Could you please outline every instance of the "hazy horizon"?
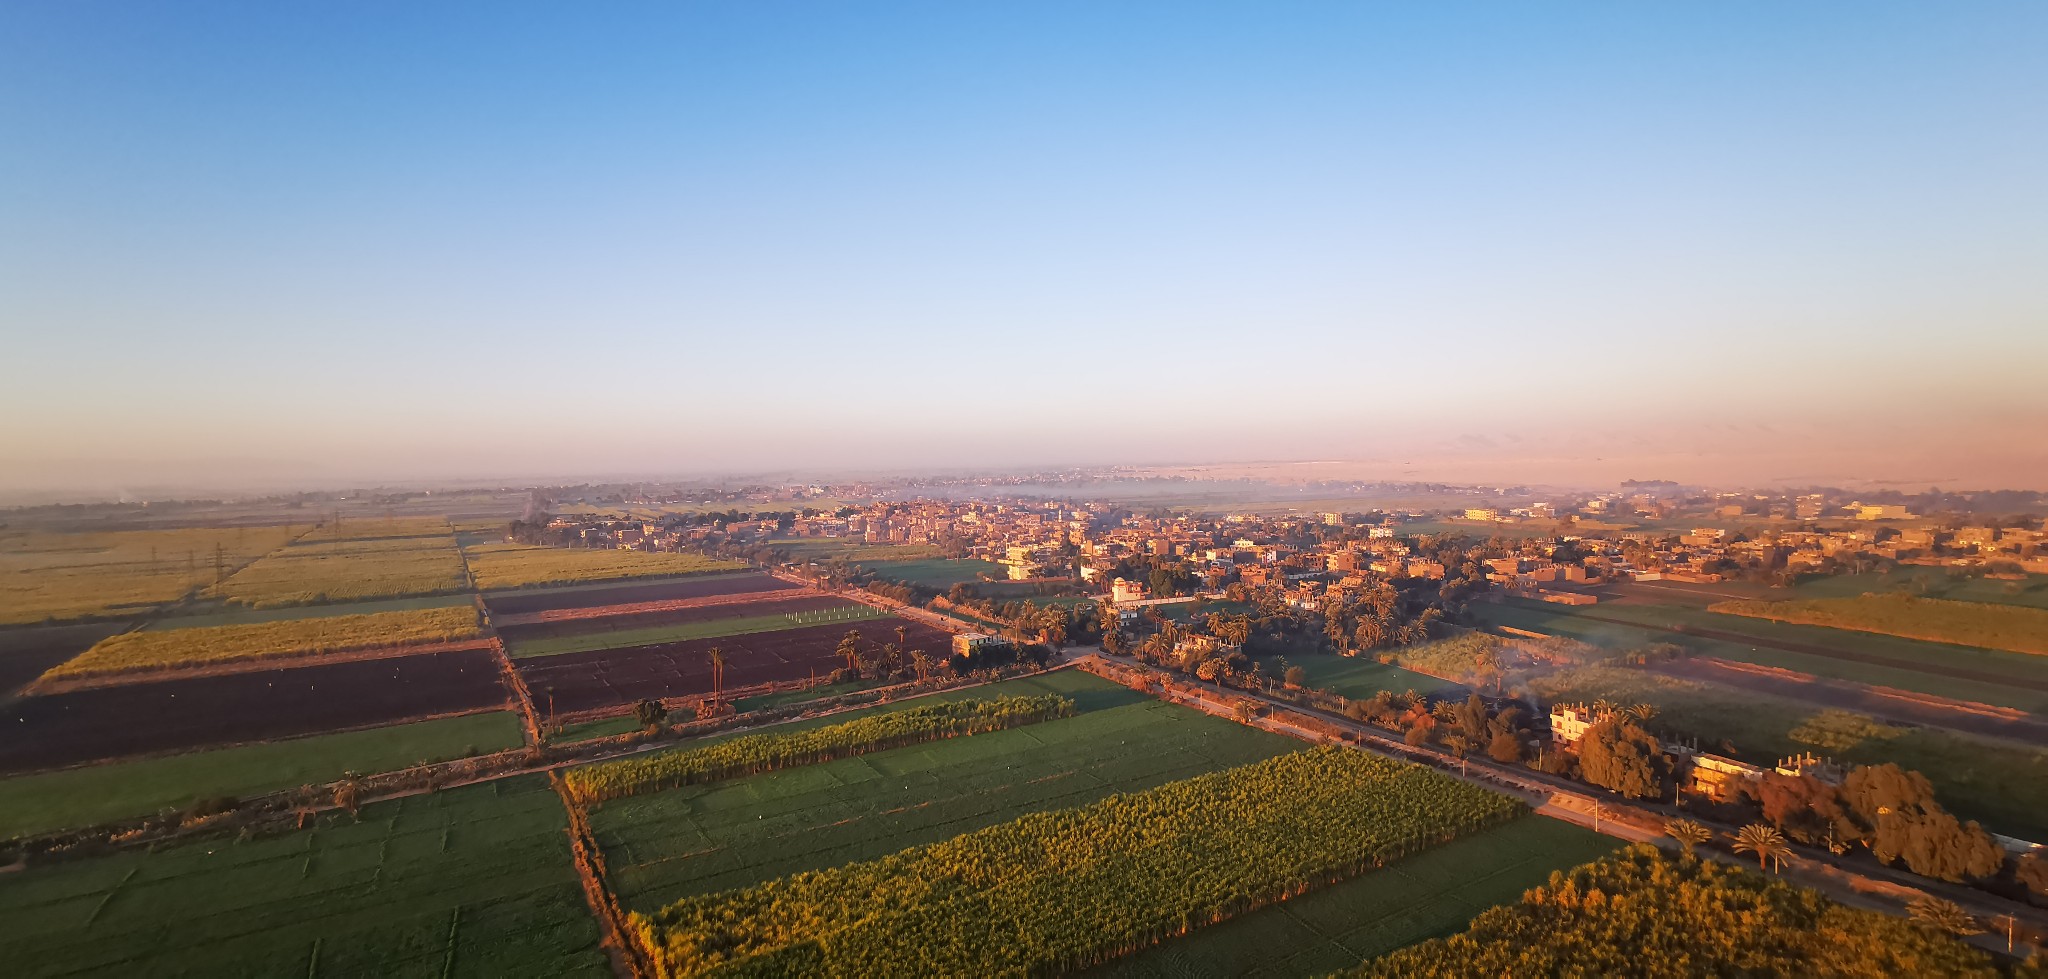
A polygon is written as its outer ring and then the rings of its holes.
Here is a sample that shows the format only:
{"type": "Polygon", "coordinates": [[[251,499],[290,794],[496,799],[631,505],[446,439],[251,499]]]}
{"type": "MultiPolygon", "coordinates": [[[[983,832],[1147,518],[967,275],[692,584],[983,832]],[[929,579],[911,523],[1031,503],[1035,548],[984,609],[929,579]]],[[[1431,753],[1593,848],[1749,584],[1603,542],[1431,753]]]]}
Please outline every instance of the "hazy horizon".
{"type": "Polygon", "coordinates": [[[631,473],[882,471],[1252,460],[1343,460],[1389,479],[1600,485],[1634,477],[1729,485],[1861,483],[2048,489],[2048,165],[2048,7],[1987,3],[1959,11],[1906,4],[1372,7],[1139,5],[525,8],[381,5],[330,8],[75,3],[0,10],[0,297],[9,367],[0,395],[0,494],[113,493],[140,486],[287,487],[631,473]]]}

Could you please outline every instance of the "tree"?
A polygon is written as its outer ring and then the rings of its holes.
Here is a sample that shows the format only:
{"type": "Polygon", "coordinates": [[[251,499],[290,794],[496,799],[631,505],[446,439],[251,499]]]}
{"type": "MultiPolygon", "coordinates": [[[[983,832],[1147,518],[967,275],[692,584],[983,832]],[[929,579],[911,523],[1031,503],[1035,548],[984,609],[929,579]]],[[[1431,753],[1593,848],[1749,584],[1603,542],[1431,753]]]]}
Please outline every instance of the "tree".
{"type": "Polygon", "coordinates": [[[1488,744],[1487,753],[1493,760],[1506,764],[1518,763],[1524,758],[1525,747],[1520,736],[1511,731],[1501,731],[1493,736],[1488,744]]]}
{"type": "Polygon", "coordinates": [[[1954,902],[1923,894],[1908,905],[1909,916],[1915,922],[1938,931],[1963,937],[1981,934],[1985,931],[1974,917],[1954,902]]]}
{"type": "Polygon", "coordinates": [[[1662,784],[1672,773],[1672,763],[1657,740],[1631,721],[1617,715],[1610,715],[1589,729],[1579,745],[1579,761],[1583,776],[1589,783],[1609,789],[1629,798],[1655,798],[1663,795],[1662,784]]]}
{"type": "Polygon", "coordinates": [[[1306,685],[1308,678],[1307,670],[1299,665],[1288,667],[1284,674],[1284,683],[1291,688],[1300,688],[1306,685]]]}
{"type": "Polygon", "coordinates": [[[642,728],[655,728],[666,720],[668,712],[665,706],[659,699],[647,699],[637,702],[634,706],[634,716],[642,728]]]}
{"type": "Polygon", "coordinates": [[[1712,838],[1712,832],[1699,822],[1689,819],[1675,819],[1666,823],[1665,833],[1683,846],[1688,857],[1694,855],[1696,847],[1705,843],[1712,838]]]}
{"type": "Polygon", "coordinates": [[[1749,852],[1758,855],[1760,869],[1766,869],[1766,861],[1774,865],[1781,865],[1783,860],[1792,855],[1792,851],[1784,836],[1774,827],[1760,823],[1743,826],[1734,837],[1733,850],[1738,853],[1749,852]]]}
{"type": "Polygon", "coordinates": [[[723,677],[726,660],[721,647],[714,646],[707,649],[706,654],[711,666],[713,702],[722,702],[723,677]]]}
{"type": "Polygon", "coordinates": [[[2027,889],[2029,893],[2037,902],[2048,898],[2048,856],[2044,856],[2039,850],[2023,856],[2015,864],[2015,879],[2027,889]]]}
{"type": "Polygon", "coordinates": [[[859,668],[859,645],[862,638],[858,630],[849,630],[838,643],[836,649],[836,654],[845,661],[847,670],[858,672],[859,668]]]}

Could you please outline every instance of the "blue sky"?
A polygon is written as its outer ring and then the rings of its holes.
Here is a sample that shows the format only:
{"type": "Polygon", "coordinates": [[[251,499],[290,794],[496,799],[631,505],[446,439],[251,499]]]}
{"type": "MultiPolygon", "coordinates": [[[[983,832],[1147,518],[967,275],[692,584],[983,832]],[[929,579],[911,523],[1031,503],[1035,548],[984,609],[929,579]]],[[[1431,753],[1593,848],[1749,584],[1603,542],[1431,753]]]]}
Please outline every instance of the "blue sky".
{"type": "Polygon", "coordinates": [[[0,323],[12,368],[0,393],[0,463],[21,483],[241,474],[343,478],[1242,459],[1378,459],[1406,470],[1554,480],[1601,466],[1691,468],[1737,480],[1848,477],[2048,483],[2041,370],[2048,332],[2048,8],[2038,4],[431,4],[29,3],[0,8],[0,323]]]}

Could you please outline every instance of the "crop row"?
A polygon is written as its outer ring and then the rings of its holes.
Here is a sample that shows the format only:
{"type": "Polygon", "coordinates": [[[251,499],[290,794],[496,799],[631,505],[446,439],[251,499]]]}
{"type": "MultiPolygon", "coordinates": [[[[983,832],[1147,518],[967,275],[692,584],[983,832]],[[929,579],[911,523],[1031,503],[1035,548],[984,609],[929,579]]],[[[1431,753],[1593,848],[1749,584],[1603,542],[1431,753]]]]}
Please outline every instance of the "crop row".
{"type": "Polygon", "coordinates": [[[880,859],[782,878],[759,886],[683,899],[651,915],[634,914],[630,930],[664,977],[703,973],[881,975],[985,974],[1020,975],[1083,970],[1139,948],[1359,873],[1397,858],[1512,818],[1524,810],[1522,803],[1428,770],[1347,749],[1325,746],[1070,809],[1036,814],[880,859]]]}
{"type": "Polygon", "coordinates": [[[1039,696],[965,700],[931,703],[796,733],[751,735],[707,746],[576,768],[564,780],[573,798],[585,804],[676,787],[816,763],[933,740],[1000,730],[1072,715],[1073,701],[1051,694],[1039,696]]]}

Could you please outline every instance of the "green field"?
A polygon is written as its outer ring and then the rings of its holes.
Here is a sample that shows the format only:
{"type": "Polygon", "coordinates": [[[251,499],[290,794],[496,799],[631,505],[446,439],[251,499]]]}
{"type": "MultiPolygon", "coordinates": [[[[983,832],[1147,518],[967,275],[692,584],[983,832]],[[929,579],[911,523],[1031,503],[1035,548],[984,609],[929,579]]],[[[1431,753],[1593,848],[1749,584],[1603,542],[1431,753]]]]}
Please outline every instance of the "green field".
{"type": "Polygon", "coordinates": [[[1093,970],[1093,975],[1126,979],[1201,979],[1238,976],[1279,977],[1321,976],[1406,945],[1459,931],[1477,914],[1490,907],[1519,900],[1524,890],[1547,882],[1550,873],[1607,855],[1620,847],[1620,841],[1552,818],[1530,815],[1405,858],[1369,873],[1203,929],[1093,970]]]}
{"type": "MultiPolygon", "coordinates": [[[[1301,666],[1308,674],[1308,687],[1356,700],[1368,699],[1381,690],[1397,694],[1412,690],[1426,695],[1434,693],[1462,698],[1470,691],[1462,685],[1432,676],[1377,662],[1368,656],[1348,657],[1329,654],[1306,654],[1287,658],[1289,666],[1301,666]]],[[[1269,668],[1277,670],[1277,664],[1269,664],[1269,668]]]]}
{"type": "Polygon", "coordinates": [[[552,743],[565,743],[611,736],[639,730],[642,726],[634,715],[619,716],[565,725],[559,733],[546,739],[552,743]]]}
{"type": "Polygon", "coordinates": [[[1473,603],[1469,612],[1484,624],[1508,626],[1568,637],[1607,647],[1637,648],[1669,641],[1700,655],[1781,668],[1820,676],[2048,714],[2048,692],[1983,680],[1945,675],[1938,670],[1947,666],[2034,681],[2048,679],[2048,658],[1810,626],[1790,625],[1678,606],[1600,604],[1575,615],[1563,607],[1511,602],[1501,604],[1473,603]],[[1805,644],[1881,660],[1868,662],[1782,649],[1773,646],[1670,633],[1655,627],[1684,624],[1732,632],[1763,640],[1805,644]],[[1586,615],[1628,620],[1641,625],[1596,621],[1586,615]]]}
{"type": "Polygon", "coordinates": [[[1793,590],[1798,598],[1848,598],[1865,594],[1904,591],[1930,598],[2048,608],[2048,575],[2028,575],[2021,582],[1984,578],[1953,578],[1941,569],[1907,567],[1880,574],[1834,575],[1800,582],[1793,590]]]}
{"type": "Polygon", "coordinates": [[[1708,611],[1737,616],[1910,638],[1933,642],[2048,656],[2048,610],[2023,606],[1923,598],[1901,593],[1843,598],[1804,599],[1793,601],[1727,601],[1710,606],[1708,611]]]}
{"type": "Polygon", "coordinates": [[[742,616],[650,627],[586,632],[572,635],[518,640],[507,644],[507,654],[515,658],[535,657],[696,639],[746,635],[841,623],[851,623],[892,617],[891,613],[865,604],[849,604],[841,607],[801,612],[754,616],[742,616]]]}
{"type": "Polygon", "coordinates": [[[572,594],[617,588],[624,585],[639,586],[659,584],[668,579],[686,579],[692,582],[697,582],[756,577],[763,577],[759,572],[747,570],[714,573],[679,575],[655,575],[636,577],[629,580],[607,580],[567,584],[561,584],[494,589],[488,590],[485,597],[508,594],[525,595],[543,595],[572,594]]]}
{"type": "Polygon", "coordinates": [[[2028,839],[2048,839],[2048,750],[1926,727],[1896,728],[1893,736],[1846,746],[1816,745],[1793,739],[1792,732],[1822,712],[1810,704],[1711,683],[1667,677],[1637,668],[1587,667],[1562,671],[1531,684],[1546,701],[1591,701],[1604,698],[1624,704],[1651,703],[1660,709],[1651,726],[1674,734],[1698,738],[1703,749],[1716,750],[1725,740],[1743,760],[1766,765],[1794,752],[1813,751],[1852,764],[1895,763],[1926,774],[1944,805],[1964,818],[1979,820],[1995,831],[2028,839]]]}
{"type": "Polygon", "coordinates": [[[464,550],[478,588],[492,590],[658,576],[682,575],[743,569],[745,564],[694,553],[648,553],[620,550],[577,549],[535,546],[500,541],[465,543],[464,550]]]}
{"type": "MultiPolygon", "coordinates": [[[[999,732],[946,740],[731,781],[609,801],[591,810],[591,823],[606,853],[611,885],[627,908],[650,911],[682,897],[748,885],[804,870],[821,869],[881,856],[1012,819],[1023,813],[1082,805],[1116,792],[1135,791],[1301,748],[1300,742],[1159,702],[1090,675],[1069,670],[952,693],[959,698],[1057,693],[1075,700],[1080,713],[1072,718],[999,732]]],[[[852,714],[838,714],[806,724],[842,723],[852,714]]]]}
{"type": "Polygon", "coordinates": [[[906,584],[919,585],[943,590],[950,589],[954,584],[978,582],[981,572],[997,576],[1007,575],[1007,568],[999,563],[979,560],[934,558],[917,560],[900,560],[871,558],[861,563],[880,578],[906,584]]]}
{"type": "Polygon", "coordinates": [[[514,713],[496,711],[375,728],[105,764],[0,780],[0,839],[89,826],[188,806],[201,798],[245,797],[333,780],[350,771],[366,774],[393,771],[421,763],[513,748],[523,743],[523,728],[514,713]]]}
{"type": "Polygon", "coordinates": [[[323,818],[315,829],[244,841],[208,840],[38,866],[0,877],[1,956],[17,977],[98,973],[136,975],[394,976],[611,975],[573,867],[562,805],[542,776],[526,776],[365,806],[358,822],[343,814],[323,818]]]}

